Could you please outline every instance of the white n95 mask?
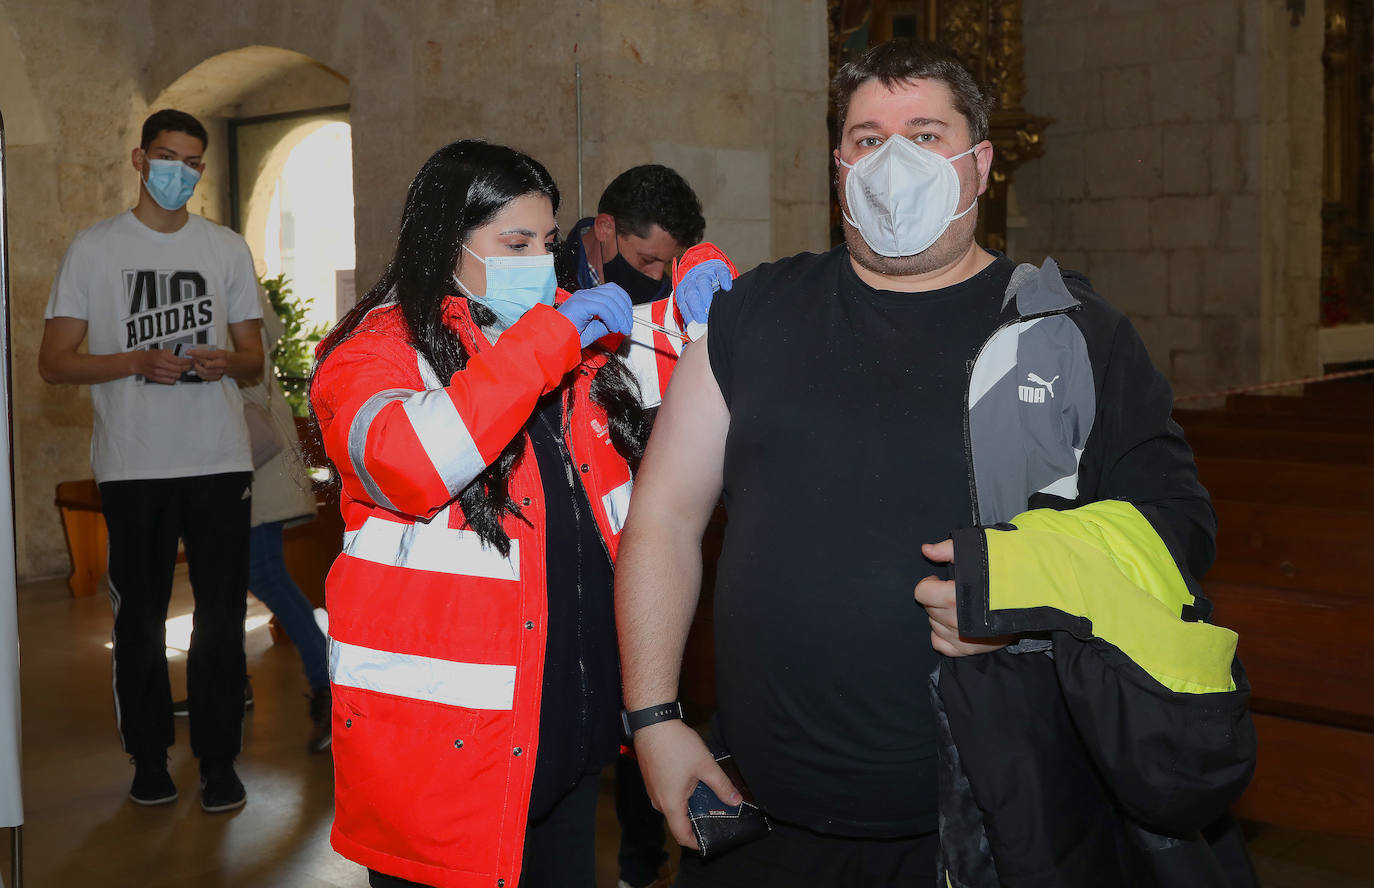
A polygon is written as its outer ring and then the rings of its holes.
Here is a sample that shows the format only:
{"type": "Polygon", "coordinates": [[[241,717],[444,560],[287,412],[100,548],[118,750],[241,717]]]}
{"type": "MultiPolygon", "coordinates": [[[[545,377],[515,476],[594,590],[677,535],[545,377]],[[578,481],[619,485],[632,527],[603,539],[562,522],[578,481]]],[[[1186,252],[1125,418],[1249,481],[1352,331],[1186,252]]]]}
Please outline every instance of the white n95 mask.
{"type": "Polygon", "coordinates": [[[901,135],[892,135],[879,147],[852,164],[838,161],[850,170],[845,184],[846,220],[857,229],[874,252],[887,257],[915,256],[933,244],[952,222],[969,212],[976,203],[976,199],[962,212],[956,213],[960,194],[959,177],[951,162],[974,152],[973,148],[949,158],[920,147],[901,135]]]}

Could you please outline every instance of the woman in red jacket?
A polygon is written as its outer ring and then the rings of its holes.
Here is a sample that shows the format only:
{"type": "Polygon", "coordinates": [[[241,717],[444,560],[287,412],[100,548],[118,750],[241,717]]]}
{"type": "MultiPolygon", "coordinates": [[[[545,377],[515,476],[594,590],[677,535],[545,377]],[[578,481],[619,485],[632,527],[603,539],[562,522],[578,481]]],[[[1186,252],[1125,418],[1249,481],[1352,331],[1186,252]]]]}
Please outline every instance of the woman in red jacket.
{"type": "Polygon", "coordinates": [[[594,816],[599,772],[618,751],[619,678],[612,606],[612,565],[648,423],[633,371],[595,341],[631,331],[631,301],[615,284],[556,296],[551,256],[559,194],[543,165],[514,149],[460,140],[427,160],[410,187],[395,254],[384,276],[322,342],[310,395],[328,453],[341,478],[344,549],[328,576],[336,797],[332,844],[341,854],[370,868],[372,886],[417,884],[455,888],[593,885],[594,816]]]}

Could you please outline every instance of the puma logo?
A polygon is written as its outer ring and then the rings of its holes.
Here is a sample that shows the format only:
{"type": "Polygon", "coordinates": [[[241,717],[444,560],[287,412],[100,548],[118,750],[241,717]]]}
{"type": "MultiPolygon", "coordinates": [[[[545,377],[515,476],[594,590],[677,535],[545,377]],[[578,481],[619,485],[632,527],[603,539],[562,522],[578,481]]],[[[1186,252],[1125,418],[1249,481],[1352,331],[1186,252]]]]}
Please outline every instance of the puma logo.
{"type": "Polygon", "coordinates": [[[1054,394],[1053,385],[1061,377],[1057,375],[1052,379],[1047,381],[1034,372],[1027,374],[1027,380],[1042,387],[1037,387],[1029,385],[1018,385],[1018,399],[1026,403],[1033,404],[1043,404],[1046,400],[1046,391],[1053,400],[1054,394]]]}
{"type": "Polygon", "coordinates": [[[1046,381],[1038,375],[1034,373],[1028,373],[1027,380],[1045,387],[1048,391],[1051,398],[1055,397],[1054,396],[1053,384],[1061,377],[1057,374],[1053,379],[1046,381]]]}

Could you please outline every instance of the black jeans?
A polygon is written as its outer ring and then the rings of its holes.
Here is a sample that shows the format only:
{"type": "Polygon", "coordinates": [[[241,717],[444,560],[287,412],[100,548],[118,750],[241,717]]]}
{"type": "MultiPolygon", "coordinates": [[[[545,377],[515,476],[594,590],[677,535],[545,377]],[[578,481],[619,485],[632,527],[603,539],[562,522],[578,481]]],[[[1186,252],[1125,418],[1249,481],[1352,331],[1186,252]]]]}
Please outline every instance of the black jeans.
{"type": "Polygon", "coordinates": [[[620,844],[618,856],[620,879],[632,886],[646,886],[654,881],[661,866],[669,858],[665,847],[665,821],[662,815],[652,806],[637,761],[629,755],[619,755],[615,765],[615,796],[617,817],[620,827],[620,844]]]}
{"type": "Polygon", "coordinates": [[[762,838],[729,851],[708,862],[691,850],[683,850],[680,871],[674,888],[818,888],[884,888],[888,886],[928,886],[936,883],[936,857],[938,849],[938,832],[898,839],[862,839],[820,834],[805,828],[773,821],[773,830],[762,838]]]}
{"type": "MultiPolygon", "coordinates": [[[[595,888],[595,829],[597,800],[599,791],[599,774],[591,774],[583,777],[573,789],[559,801],[547,815],[527,825],[519,888],[595,888]]],[[[420,884],[369,870],[369,885],[373,888],[426,888],[420,884]]]]}
{"type": "Polygon", "coordinates": [[[114,614],[113,655],[116,714],[125,752],[136,757],[161,758],[175,741],[166,653],[165,623],[172,590],[179,538],[184,544],[194,598],[194,625],[188,653],[187,676],[192,753],[200,758],[233,758],[241,749],[245,671],[244,643],[252,473],[241,472],[192,477],[108,482],[99,485],[109,538],[109,584],[114,614]]]}

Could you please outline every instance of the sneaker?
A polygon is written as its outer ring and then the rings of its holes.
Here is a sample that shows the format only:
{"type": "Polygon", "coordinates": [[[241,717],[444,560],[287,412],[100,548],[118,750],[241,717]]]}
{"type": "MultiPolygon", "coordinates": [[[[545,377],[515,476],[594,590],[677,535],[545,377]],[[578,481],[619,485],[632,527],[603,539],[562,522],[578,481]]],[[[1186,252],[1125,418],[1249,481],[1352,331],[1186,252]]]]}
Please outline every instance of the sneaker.
{"type": "Polygon", "coordinates": [[[330,688],[326,686],[315,691],[309,698],[309,712],[312,723],[312,728],[307,749],[312,753],[321,753],[332,745],[332,696],[330,688]]]}
{"type": "Polygon", "coordinates": [[[178,796],[177,790],[168,771],[165,753],[162,757],[142,758],[130,757],[135,767],[135,775],[129,793],[129,798],[135,803],[146,806],[156,806],[175,802],[178,796]]]}
{"type": "Polygon", "coordinates": [[[202,793],[201,808],[208,813],[220,813],[235,810],[246,804],[246,792],[234,769],[232,759],[210,759],[201,761],[201,789],[202,793]]]}
{"type": "MultiPolygon", "coordinates": [[[[172,713],[174,717],[189,717],[189,704],[187,699],[182,699],[173,702],[172,707],[172,713]]],[[[245,678],[244,707],[246,711],[254,709],[254,696],[250,678],[245,678]]]]}

